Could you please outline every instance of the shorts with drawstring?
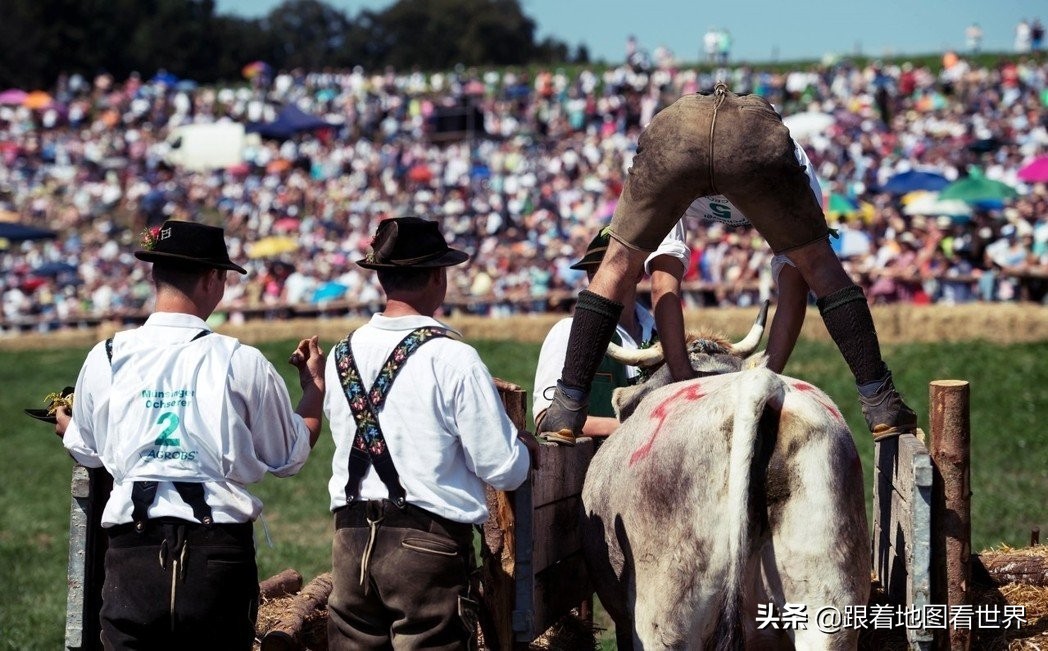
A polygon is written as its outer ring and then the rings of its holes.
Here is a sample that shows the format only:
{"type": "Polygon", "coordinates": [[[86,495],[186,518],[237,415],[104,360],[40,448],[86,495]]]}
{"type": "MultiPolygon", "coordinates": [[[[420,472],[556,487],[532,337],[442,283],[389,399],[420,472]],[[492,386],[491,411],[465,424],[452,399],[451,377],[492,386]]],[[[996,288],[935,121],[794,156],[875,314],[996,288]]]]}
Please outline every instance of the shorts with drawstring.
{"type": "Polygon", "coordinates": [[[712,94],[685,95],[656,115],[638,139],[638,148],[611,222],[611,235],[630,248],[653,252],[696,198],[721,194],[737,207],[768,242],[774,253],[781,253],[827,237],[829,232],[822,210],[812,191],[804,166],[797,162],[792,137],[778,114],[766,100],[756,95],[735,95],[720,84],[712,94]]]}
{"type": "Polygon", "coordinates": [[[471,589],[473,528],[470,524],[454,522],[409,504],[400,509],[387,500],[356,501],[335,511],[335,535],[332,547],[332,590],[328,603],[328,648],[334,651],[361,651],[371,649],[412,648],[453,651],[471,648],[479,615],[479,605],[471,589]]]}
{"type": "Polygon", "coordinates": [[[117,525],[107,529],[108,540],[100,617],[101,639],[104,649],[209,650],[249,651],[254,641],[259,592],[252,523],[203,525],[172,518],[148,519],[140,532],[131,524],[117,525]]]}

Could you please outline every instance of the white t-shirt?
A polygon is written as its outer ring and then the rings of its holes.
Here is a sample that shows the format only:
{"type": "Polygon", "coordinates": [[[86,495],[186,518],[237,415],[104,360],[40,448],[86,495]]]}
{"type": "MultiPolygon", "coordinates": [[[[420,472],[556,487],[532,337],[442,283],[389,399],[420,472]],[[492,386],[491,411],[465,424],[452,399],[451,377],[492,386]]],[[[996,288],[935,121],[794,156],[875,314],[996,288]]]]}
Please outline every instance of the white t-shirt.
{"type": "MultiPolygon", "coordinates": [[[[72,417],[62,443],[78,462],[88,467],[105,467],[114,477],[114,488],[102,515],[103,528],[132,521],[131,489],[135,480],[172,480],[204,482],[206,503],[212,508],[215,523],[244,523],[258,518],[263,503],[248,492],[245,485],[260,481],[267,472],[281,477],[296,474],[310,455],[309,431],[301,417],[294,412],[283,378],[261,352],[215,332],[191,342],[208,324],[194,315],[176,313],[153,313],[141,327],[115,335],[112,366],[101,341],[90,351],[77,379],[72,417]]],[[[182,500],[170,481],[161,481],[149,517],[176,517],[194,522],[192,508],[182,500]]]]}

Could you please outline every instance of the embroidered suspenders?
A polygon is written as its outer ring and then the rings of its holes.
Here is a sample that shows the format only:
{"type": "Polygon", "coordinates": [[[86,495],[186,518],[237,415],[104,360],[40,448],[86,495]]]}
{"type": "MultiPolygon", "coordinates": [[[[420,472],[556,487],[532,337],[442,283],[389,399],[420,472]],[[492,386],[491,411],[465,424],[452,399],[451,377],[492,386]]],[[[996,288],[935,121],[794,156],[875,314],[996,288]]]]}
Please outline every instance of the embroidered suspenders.
{"type": "Polygon", "coordinates": [[[353,359],[350,344],[352,333],[335,346],[334,351],[339,377],[356,424],[356,432],[349,456],[349,477],[345,490],[348,504],[358,498],[360,485],[369,465],[373,464],[379,477],[387,487],[390,501],[402,508],[405,503],[405,494],[382,433],[378,416],[393,382],[406,360],[423,344],[436,338],[450,336],[445,329],[436,327],[421,327],[410,332],[394,349],[386,361],[370,390],[364,388],[358,368],[353,359]]]}

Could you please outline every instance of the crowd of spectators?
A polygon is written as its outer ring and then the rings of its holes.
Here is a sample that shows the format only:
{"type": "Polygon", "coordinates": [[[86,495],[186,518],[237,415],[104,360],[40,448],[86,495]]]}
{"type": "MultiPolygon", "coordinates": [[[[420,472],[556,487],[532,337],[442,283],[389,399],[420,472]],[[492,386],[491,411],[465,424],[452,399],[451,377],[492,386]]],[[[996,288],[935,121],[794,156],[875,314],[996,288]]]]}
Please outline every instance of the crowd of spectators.
{"type": "MultiPolygon", "coordinates": [[[[153,79],[63,78],[36,107],[0,104],[0,219],[54,230],[56,238],[8,242],[0,257],[3,322],[8,327],[28,321],[46,329],[83,318],[124,318],[145,313],[150,294],[146,268],[132,257],[142,231],[167,219],[201,220],[226,227],[233,260],[247,260],[248,276],[232,275],[222,310],[233,318],[298,306],[335,306],[344,311],[374,309],[381,299],[373,276],[355,267],[380,219],[410,213],[440,220],[453,245],[472,253],[472,263],[452,275],[450,295],[457,308],[496,316],[563,308],[586,278],[569,268],[613,211],[643,124],[682,94],[708,90],[721,78],[737,93],[760,93],[785,116],[812,111],[833,116],[832,125],[814,133],[796,134],[815,165],[827,199],[838,194],[853,208],[828,212],[845,265],[874,302],[1044,301],[1048,246],[1048,189],[1020,181],[1017,170],[1048,152],[1048,64],[1019,55],[985,68],[948,52],[941,71],[908,63],[855,65],[844,60],[778,74],[738,65],[707,70],[681,66],[665,55],[649,65],[523,70],[459,70],[441,73],[346,70],[268,73],[261,65],[243,85],[211,87],[159,75],[153,79]],[[251,124],[272,120],[289,103],[336,126],[306,129],[284,140],[248,136],[241,163],[207,172],[189,171],[169,163],[168,133],[180,125],[227,121],[251,124]],[[974,171],[1017,188],[1018,197],[973,204],[971,215],[907,215],[900,196],[880,189],[892,176],[910,169],[930,170],[955,180],[974,171]],[[448,131],[437,119],[474,106],[477,116],[448,131]],[[268,253],[259,240],[281,236],[285,250],[268,253]]],[[[696,305],[746,305],[771,294],[768,247],[754,231],[690,223],[693,258],[686,277],[686,300],[696,305]]]]}

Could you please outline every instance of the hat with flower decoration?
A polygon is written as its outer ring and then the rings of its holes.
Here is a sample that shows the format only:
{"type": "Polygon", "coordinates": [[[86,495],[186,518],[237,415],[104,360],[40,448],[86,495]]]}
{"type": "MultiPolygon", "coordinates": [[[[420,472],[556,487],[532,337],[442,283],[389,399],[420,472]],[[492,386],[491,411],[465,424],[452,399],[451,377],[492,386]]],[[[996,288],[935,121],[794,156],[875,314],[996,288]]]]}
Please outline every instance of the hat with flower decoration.
{"type": "Polygon", "coordinates": [[[233,270],[246,275],[246,270],[230,260],[226,246],[223,229],[216,227],[198,223],[174,220],[167,220],[163,225],[149,229],[143,232],[141,240],[142,249],[134,252],[135,257],[146,262],[168,264],[193,268],[200,267],[233,270]]]}

